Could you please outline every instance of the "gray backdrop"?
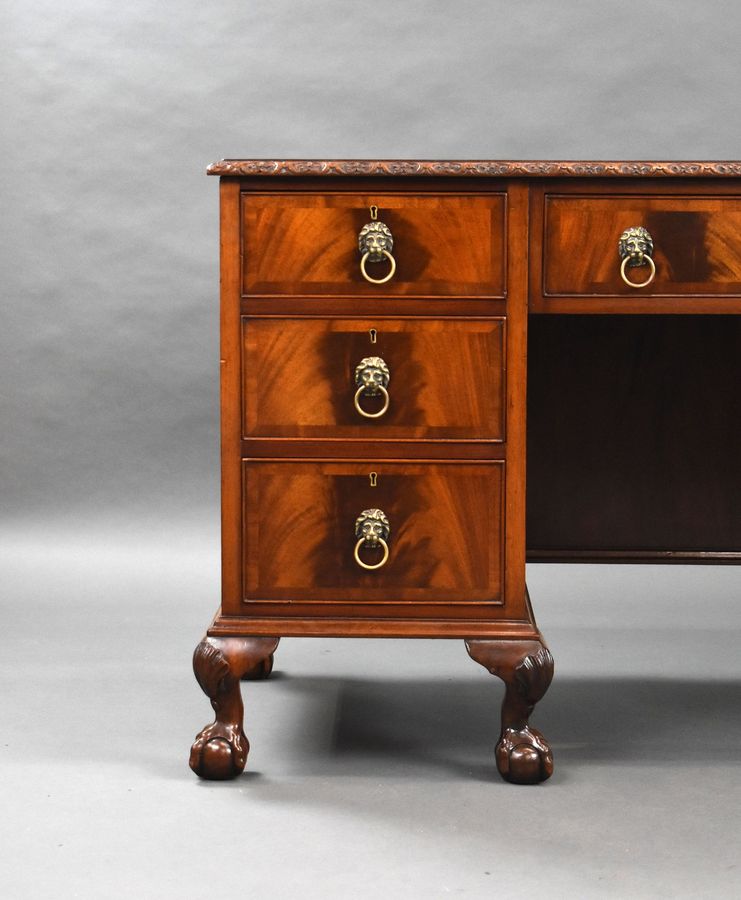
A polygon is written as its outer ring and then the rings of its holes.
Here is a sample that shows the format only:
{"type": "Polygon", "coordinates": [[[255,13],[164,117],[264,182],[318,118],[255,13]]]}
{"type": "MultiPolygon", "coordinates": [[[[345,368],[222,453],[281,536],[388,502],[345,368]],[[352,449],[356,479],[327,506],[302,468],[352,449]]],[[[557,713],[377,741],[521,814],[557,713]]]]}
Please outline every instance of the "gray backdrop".
{"type": "Polygon", "coordinates": [[[644,2],[638,7],[612,2],[377,2],[141,2],[6,2],[0,41],[0,63],[4,70],[2,196],[3,200],[2,455],[4,515],[92,515],[126,507],[184,515],[217,502],[217,182],[204,176],[205,165],[219,157],[624,158],[738,158],[741,133],[739,100],[741,8],[736,3],[644,2]]]}
{"type": "Polygon", "coordinates": [[[2,327],[0,331],[3,626],[0,765],[5,765],[0,890],[5,897],[204,896],[216,867],[238,866],[238,880],[281,897],[437,896],[460,890],[489,897],[496,882],[505,897],[547,881],[549,896],[737,896],[738,807],[738,569],[539,568],[532,573],[536,608],[556,656],[560,679],[542,706],[560,768],[543,792],[516,793],[490,776],[495,715],[473,716],[500,695],[454,647],[408,650],[362,642],[283,642],[283,678],[253,690],[252,778],[224,789],[198,784],[184,765],[188,744],[209,713],[189,670],[188,656],[218,602],[217,183],[203,174],[208,162],[223,157],[740,158],[741,5],[733,2],[646,0],[641,3],[527,0],[261,2],[108,0],[6,0],[0,15],[2,94],[2,327]],[[365,736],[362,713],[370,700],[380,719],[400,723],[393,733],[365,736]],[[451,720],[433,711],[451,683],[463,686],[444,708],[451,720]],[[705,690],[707,677],[724,680],[721,693],[705,690]],[[417,679],[407,695],[395,679],[417,679]],[[710,751],[701,738],[706,728],[715,734],[710,751]],[[661,724],[654,741],[645,721],[661,724]],[[650,622],[642,591],[652,597],[650,622]]]}

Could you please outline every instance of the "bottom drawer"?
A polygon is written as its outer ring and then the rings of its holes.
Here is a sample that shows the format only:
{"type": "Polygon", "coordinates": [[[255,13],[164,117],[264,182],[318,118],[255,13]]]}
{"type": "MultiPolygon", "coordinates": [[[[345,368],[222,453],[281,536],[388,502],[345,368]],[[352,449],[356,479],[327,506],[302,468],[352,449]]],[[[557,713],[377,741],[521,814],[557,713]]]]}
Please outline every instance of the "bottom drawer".
{"type": "Polygon", "coordinates": [[[503,508],[504,464],[501,460],[482,463],[412,463],[243,460],[243,596],[246,603],[332,604],[465,603],[503,603],[503,508]],[[382,515],[361,517],[365,510],[382,510],[382,515]]]}

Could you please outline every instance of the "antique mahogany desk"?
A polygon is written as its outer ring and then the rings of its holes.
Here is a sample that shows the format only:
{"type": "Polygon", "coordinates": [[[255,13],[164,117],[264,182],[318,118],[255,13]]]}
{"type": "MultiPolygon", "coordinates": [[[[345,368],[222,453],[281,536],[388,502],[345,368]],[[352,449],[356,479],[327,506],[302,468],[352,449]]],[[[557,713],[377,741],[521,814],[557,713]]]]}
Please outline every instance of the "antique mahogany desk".
{"type": "Polygon", "coordinates": [[[741,318],[741,162],[502,162],[223,160],[208,170],[221,178],[221,354],[223,590],[221,608],[194,654],[195,675],[217,714],[192,745],[190,765],[202,778],[229,778],[243,771],[247,754],[239,679],[267,677],[281,635],[464,638],[469,656],[506,682],[496,766],[509,781],[531,783],[548,779],[554,765],[547,741],[527,720],[552,679],[553,660],[534,621],[525,583],[525,560],[741,560],[741,318]]]}

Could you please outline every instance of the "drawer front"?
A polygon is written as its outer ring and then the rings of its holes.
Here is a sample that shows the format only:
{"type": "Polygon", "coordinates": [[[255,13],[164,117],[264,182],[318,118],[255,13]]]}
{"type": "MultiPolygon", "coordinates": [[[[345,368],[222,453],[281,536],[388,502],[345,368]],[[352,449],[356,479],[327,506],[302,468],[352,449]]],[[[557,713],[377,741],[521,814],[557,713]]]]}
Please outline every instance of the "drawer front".
{"type": "MultiPolygon", "coordinates": [[[[506,193],[469,194],[357,194],[329,193],[243,193],[241,211],[243,250],[242,283],[243,295],[276,296],[421,296],[504,297],[505,287],[505,237],[506,193]],[[378,217],[391,231],[396,272],[385,284],[370,284],[361,273],[358,234],[371,219],[370,205],[378,206],[378,217]]],[[[369,275],[379,280],[391,270],[387,259],[365,265],[369,275]]]]}
{"type": "Polygon", "coordinates": [[[445,603],[502,603],[504,462],[417,464],[413,463],[245,460],[243,464],[243,595],[246,602],[354,604],[445,603]],[[355,559],[356,548],[360,561],[373,566],[383,560],[383,546],[358,545],[355,522],[362,512],[380,508],[389,521],[388,559],[380,569],[364,570],[355,559]]]}
{"type": "Polygon", "coordinates": [[[505,320],[500,318],[435,320],[415,318],[373,319],[330,319],[316,318],[246,317],[242,319],[243,349],[243,436],[247,438],[358,439],[431,439],[503,441],[504,435],[505,320]],[[385,392],[363,384],[374,377],[385,382],[385,392]]]}
{"type": "MultiPolygon", "coordinates": [[[[741,197],[686,195],[617,195],[613,196],[546,194],[544,211],[543,286],[544,297],[572,297],[619,296],[637,300],[642,296],[669,297],[707,296],[716,297],[741,295],[741,197]],[[621,233],[634,226],[644,226],[653,240],[653,259],[656,269],[654,280],[644,287],[634,288],[623,282],[618,246],[621,233]]],[[[633,282],[643,282],[651,274],[648,263],[640,266],[626,266],[626,274],[633,282]]]]}

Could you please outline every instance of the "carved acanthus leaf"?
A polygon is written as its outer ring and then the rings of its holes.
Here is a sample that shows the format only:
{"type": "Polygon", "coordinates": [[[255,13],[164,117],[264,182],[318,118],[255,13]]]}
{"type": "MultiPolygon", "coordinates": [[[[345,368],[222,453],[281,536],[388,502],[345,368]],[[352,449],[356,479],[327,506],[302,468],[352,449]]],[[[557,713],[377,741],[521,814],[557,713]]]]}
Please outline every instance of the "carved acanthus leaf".
{"type": "Polygon", "coordinates": [[[544,696],[552,680],[554,668],[554,663],[552,655],[547,647],[541,646],[537,653],[525,657],[515,670],[515,680],[519,691],[530,703],[535,704],[544,696]]]}
{"type": "Polygon", "coordinates": [[[318,160],[224,159],[209,165],[207,174],[222,176],[300,176],[311,175],[334,176],[454,176],[523,177],[568,176],[613,177],[639,176],[650,177],[680,177],[707,176],[726,177],[741,176],[741,161],[548,161],[528,160],[520,161],[498,160],[447,161],[417,160],[318,160]]]}
{"type": "Polygon", "coordinates": [[[193,662],[194,673],[199,684],[206,695],[213,699],[218,694],[221,683],[230,673],[230,669],[227,659],[219,648],[206,639],[198,644],[194,653],[193,662]]]}

